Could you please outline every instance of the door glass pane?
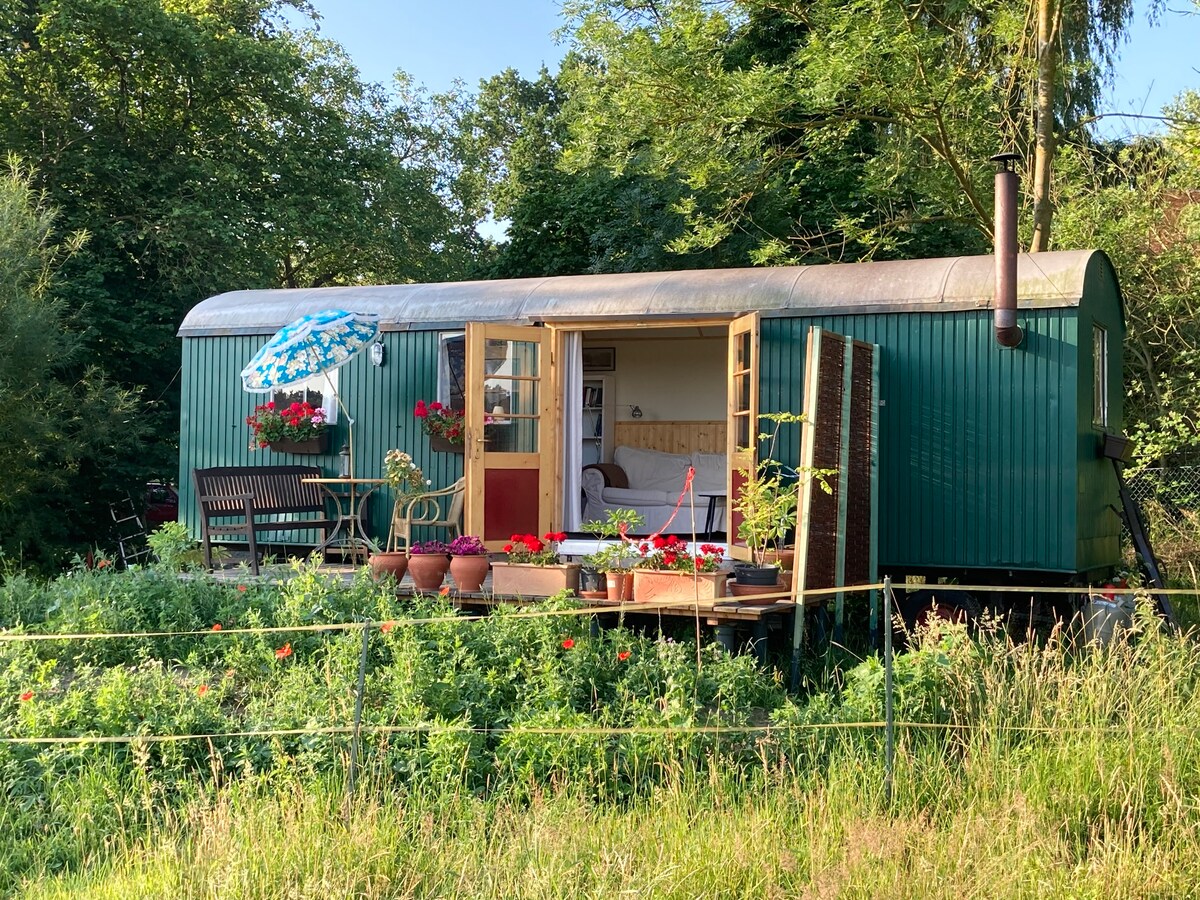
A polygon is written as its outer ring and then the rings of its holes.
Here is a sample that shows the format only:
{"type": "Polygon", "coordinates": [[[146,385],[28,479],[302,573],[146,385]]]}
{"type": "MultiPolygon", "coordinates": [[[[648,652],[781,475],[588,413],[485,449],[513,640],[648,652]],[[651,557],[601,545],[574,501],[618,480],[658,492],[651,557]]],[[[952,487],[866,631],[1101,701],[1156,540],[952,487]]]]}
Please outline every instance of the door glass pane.
{"type": "Polygon", "coordinates": [[[539,345],[535,342],[488,339],[485,347],[484,378],[485,435],[489,450],[507,452],[538,452],[539,424],[537,417],[539,409],[538,358],[539,345]]]}
{"type": "Polygon", "coordinates": [[[744,412],[749,410],[751,393],[750,388],[751,384],[750,379],[748,374],[740,374],[735,376],[735,411],[740,412],[744,412]]]}
{"type": "Polygon", "coordinates": [[[743,332],[736,337],[736,369],[746,369],[750,367],[751,347],[751,332],[743,332]]]}
{"type": "Polygon", "coordinates": [[[735,432],[735,446],[738,448],[749,448],[751,445],[750,420],[749,415],[739,415],[734,418],[735,432]]]}

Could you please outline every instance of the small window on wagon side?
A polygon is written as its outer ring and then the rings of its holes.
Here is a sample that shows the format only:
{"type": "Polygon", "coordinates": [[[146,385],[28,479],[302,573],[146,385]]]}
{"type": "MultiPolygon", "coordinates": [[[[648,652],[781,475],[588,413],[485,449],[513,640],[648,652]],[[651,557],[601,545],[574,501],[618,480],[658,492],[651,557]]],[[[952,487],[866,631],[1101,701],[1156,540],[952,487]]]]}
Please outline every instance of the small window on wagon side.
{"type": "Polygon", "coordinates": [[[1093,324],[1093,426],[1105,429],[1108,425],[1108,370],[1109,370],[1107,329],[1103,325],[1093,324]]]}

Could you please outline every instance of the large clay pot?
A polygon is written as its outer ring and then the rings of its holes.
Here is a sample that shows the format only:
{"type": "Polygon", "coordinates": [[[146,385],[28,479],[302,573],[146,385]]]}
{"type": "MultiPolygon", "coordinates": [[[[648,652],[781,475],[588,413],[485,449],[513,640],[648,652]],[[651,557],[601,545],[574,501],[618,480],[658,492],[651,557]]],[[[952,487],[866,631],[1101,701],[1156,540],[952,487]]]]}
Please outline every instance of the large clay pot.
{"type": "Polygon", "coordinates": [[[459,592],[475,593],[480,591],[489,569],[490,564],[488,556],[484,554],[474,555],[452,555],[449,564],[449,571],[459,592]]]}
{"type": "Polygon", "coordinates": [[[398,582],[402,580],[408,566],[408,558],[406,552],[381,551],[370,554],[368,562],[373,578],[380,580],[386,575],[390,575],[398,582]]]}
{"type": "Polygon", "coordinates": [[[625,602],[633,600],[633,571],[619,571],[605,572],[606,580],[607,600],[612,601],[620,601],[625,602]]]}
{"type": "Polygon", "coordinates": [[[448,555],[435,553],[436,554],[412,554],[409,559],[408,572],[415,588],[421,591],[437,591],[441,586],[449,567],[450,561],[448,555]]]}

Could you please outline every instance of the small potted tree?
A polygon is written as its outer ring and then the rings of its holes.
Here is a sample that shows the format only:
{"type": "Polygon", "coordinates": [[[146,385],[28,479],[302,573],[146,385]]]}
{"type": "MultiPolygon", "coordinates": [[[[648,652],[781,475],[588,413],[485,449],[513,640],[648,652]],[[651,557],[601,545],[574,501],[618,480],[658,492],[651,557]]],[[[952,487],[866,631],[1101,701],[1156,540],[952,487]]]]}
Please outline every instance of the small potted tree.
{"type": "Polygon", "coordinates": [[[628,533],[642,528],[645,521],[641,514],[631,509],[608,510],[606,519],[582,523],[581,529],[595,535],[597,539],[597,550],[583,558],[584,574],[590,568],[599,576],[603,576],[603,583],[589,592],[583,573],[580,584],[584,586],[583,595],[592,599],[631,600],[633,596],[633,577],[631,565],[638,556],[637,546],[626,538],[628,533]],[[611,542],[604,544],[605,539],[611,542]]]}
{"type": "MultiPolygon", "coordinates": [[[[780,428],[786,424],[797,424],[804,421],[804,416],[790,413],[770,413],[759,417],[775,423],[771,431],[759,435],[759,441],[767,441],[767,452],[753,471],[743,469],[744,482],[729,506],[739,517],[736,534],[745,544],[750,553],[750,562],[735,565],[736,580],[730,584],[731,591],[747,603],[753,595],[778,593],[783,587],[782,562],[787,552],[783,545],[797,524],[799,473],[782,465],[772,458],[780,428]]],[[[831,489],[826,480],[833,470],[813,469],[809,472],[828,493],[831,489]]],[[[775,598],[768,597],[761,602],[775,602],[775,598]]]]}

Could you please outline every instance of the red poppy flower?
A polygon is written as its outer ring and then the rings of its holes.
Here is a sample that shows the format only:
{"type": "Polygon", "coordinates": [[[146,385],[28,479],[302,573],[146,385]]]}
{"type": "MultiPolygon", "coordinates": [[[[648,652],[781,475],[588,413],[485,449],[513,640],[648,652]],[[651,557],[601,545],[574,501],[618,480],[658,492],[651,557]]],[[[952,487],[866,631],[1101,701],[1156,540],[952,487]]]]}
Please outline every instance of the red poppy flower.
{"type": "Polygon", "coordinates": [[[447,584],[447,586],[443,586],[439,592],[439,596],[448,596],[450,592],[450,588],[447,584]]]}
{"type": "Polygon", "coordinates": [[[209,690],[209,686],[207,684],[203,684],[198,687],[197,692],[198,696],[202,698],[206,695],[209,690]]]}
{"type": "Polygon", "coordinates": [[[34,695],[34,692],[30,690],[27,690],[20,695],[20,702],[27,702],[33,699],[34,695]]]}
{"type": "Polygon", "coordinates": [[[110,566],[110,561],[106,559],[100,559],[97,563],[97,568],[104,568],[110,566]]]}
{"type": "Polygon", "coordinates": [[[218,631],[222,630],[222,624],[218,622],[218,623],[213,624],[211,630],[214,631],[218,631]]]}
{"type": "Polygon", "coordinates": [[[630,651],[619,651],[617,655],[618,660],[623,662],[628,659],[631,654],[630,651]]]}
{"type": "Polygon", "coordinates": [[[247,586],[243,584],[239,584],[236,589],[240,592],[245,592],[249,589],[248,588],[247,586]]]}
{"type": "Polygon", "coordinates": [[[381,629],[382,633],[386,634],[391,632],[395,626],[396,623],[393,621],[387,621],[382,624],[381,629]]]}
{"type": "Polygon", "coordinates": [[[292,655],[293,651],[289,641],[281,647],[276,649],[275,654],[275,658],[282,660],[292,655]]]}
{"type": "Polygon", "coordinates": [[[562,648],[569,650],[575,646],[575,642],[572,638],[568,638],[562,641],[562,648]]]}

